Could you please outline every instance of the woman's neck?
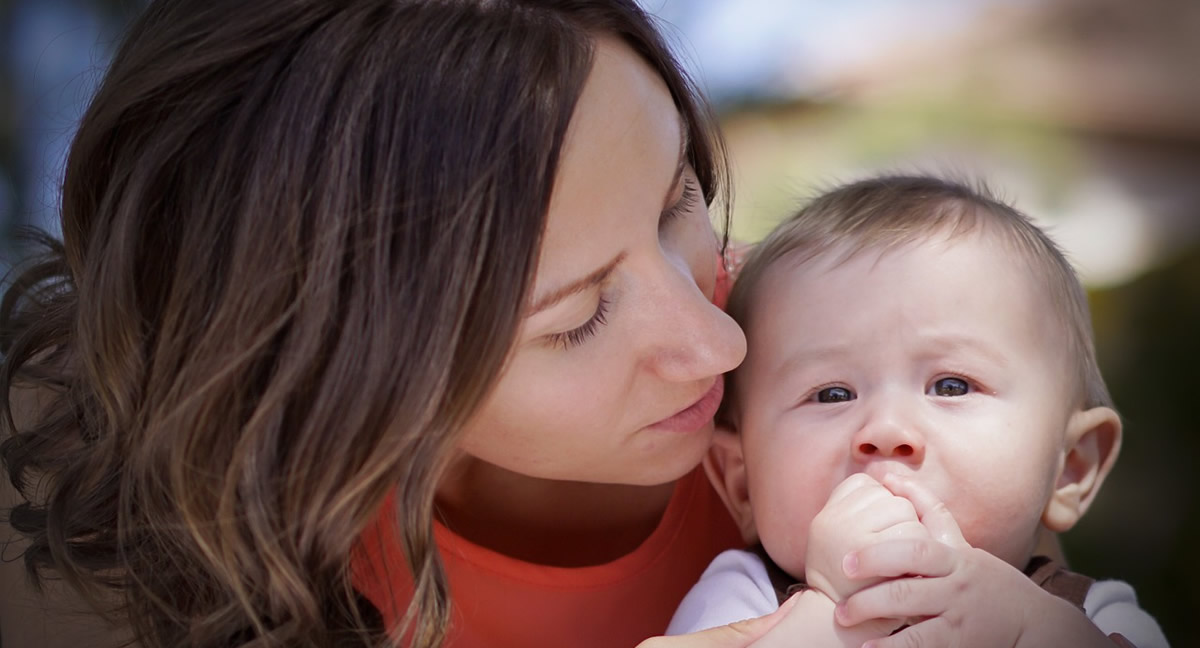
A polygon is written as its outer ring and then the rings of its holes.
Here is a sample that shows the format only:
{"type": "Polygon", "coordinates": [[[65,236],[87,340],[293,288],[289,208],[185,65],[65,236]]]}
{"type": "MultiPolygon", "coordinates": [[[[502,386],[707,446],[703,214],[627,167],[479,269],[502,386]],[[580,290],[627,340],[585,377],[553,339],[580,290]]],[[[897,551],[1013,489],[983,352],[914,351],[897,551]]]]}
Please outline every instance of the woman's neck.
{"type": "Polygon", "coordinates": [[[579,567],[606,563],[632,552],[652,533],[659,523],[674,491],[674,482],[650,487],[540,479],[512,472],[474,458],[464,457],[454,464],[439,487],[436,504],[437,518],[449,529],[471,542],[516,559],[539,564],[564,567],[579,567]]]}

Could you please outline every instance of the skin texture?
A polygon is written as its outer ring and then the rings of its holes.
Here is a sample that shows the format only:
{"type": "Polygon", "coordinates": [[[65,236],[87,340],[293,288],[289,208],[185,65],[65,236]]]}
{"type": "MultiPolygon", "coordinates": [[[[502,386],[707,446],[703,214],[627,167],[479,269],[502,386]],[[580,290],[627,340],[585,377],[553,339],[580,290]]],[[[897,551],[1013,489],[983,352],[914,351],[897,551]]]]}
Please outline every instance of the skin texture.
{"type": "Polygon", "coordinates": [[[681,123],[671,97],[658,75],[621,43],[601,38],[597,43],[594,66],[573,115],[554,188],[530,308],[498,386],[468,426],[449,474],[439,487],[438,502],[442,519],[471,540],[517,557],[558,564],[580,564],[612,558],[636,546],[653,528],[677,479],[700,462],[712,439],[711,421],[698,422],[682,431],[655,424],[689,407],[712,390],[720,375],[741,363],[746,346],[740,328],[712,302],[718,259],[717,241],[691,168],[681,168],[681,123]],[[609,267],[598,280],[540,310],[533,308],[564,287],[609,267]],[[615,532],[625,539],[601,550],[576,541],[591,532],[615,532]],[[529,532],[547,541],[528,543],[529,532]]]}

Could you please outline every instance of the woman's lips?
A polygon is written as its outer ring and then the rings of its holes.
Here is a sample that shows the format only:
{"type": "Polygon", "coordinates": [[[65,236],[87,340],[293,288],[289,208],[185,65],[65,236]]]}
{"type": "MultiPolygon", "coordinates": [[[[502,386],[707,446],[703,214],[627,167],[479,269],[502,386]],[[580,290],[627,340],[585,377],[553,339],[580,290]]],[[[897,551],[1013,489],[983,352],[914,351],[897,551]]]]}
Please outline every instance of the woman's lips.
{"type": "Polygon", "coordinates": [[[723,376],[718,375],[709,390],[698,400],[688,407],[669,417],[654,423],[650,427],[664,430],[680,432],[695,432],[711,422],[720,404],[723,394],[724,380],[723,376]]]}

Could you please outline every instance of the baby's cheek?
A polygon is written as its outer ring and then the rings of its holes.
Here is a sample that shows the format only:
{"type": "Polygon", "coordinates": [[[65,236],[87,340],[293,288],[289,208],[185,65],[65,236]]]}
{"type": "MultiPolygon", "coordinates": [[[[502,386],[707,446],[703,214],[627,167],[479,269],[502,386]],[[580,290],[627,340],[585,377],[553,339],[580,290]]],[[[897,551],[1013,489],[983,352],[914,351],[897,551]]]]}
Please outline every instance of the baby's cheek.
{"type": "Polygon", "coordinates": [[[971,546],[983,549],[1020,569],[1024,568],[1036,543],[1037,530],[1040,523],[1041,506],[1029,499],[1001,498],[994,494],[982,503],[975,499],[974,504],[963,502],[947,503],[962,531],[964,537],[971,546]]]}
{"type": "Polygon", "coordinates": [[[760,516],[756,511],[756,520],[762,521],[759,525],[759,539],[773,559],[784,571],[797,577],[803,577],[805,569],[805,558],[810,539],[811,522],[820,508],[813,509],[813,503],[803,499],[782,498],[768,511],[762,511],[760,516]]]}

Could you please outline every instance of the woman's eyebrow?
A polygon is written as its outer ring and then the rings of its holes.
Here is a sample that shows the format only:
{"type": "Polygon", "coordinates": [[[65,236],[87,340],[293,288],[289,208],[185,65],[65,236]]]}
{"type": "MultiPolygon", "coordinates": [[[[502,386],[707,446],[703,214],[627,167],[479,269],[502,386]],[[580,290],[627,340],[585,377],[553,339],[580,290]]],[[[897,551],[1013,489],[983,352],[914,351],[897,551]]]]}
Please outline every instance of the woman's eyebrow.
{"type": "Polygon", "coordinates": [[[552,290],[534,300],[532,305],[527,311],[525,317],[531,316],[548,308],[560,302],[570,296],[581,292],[604,281],[627,256],[626,252],[622,251],[604,266],[579,279],[552,290]]]}
{"type": "MultiPolygon", "coordinates": [[[[584,277],[547,292],[533,301],[531,306],[524,315],[528,317],[547,309],[570,296],[585,290],[604,281],[626,257],[626,252],[623,251],[602,267],[584,277]]],[[[690,133],[683,118],[678,120],[680,131],[680,144],[677,164],[664,199],[664,210],[670,206],[670,200],[688,162],[687,154],[690,133]]]]}

